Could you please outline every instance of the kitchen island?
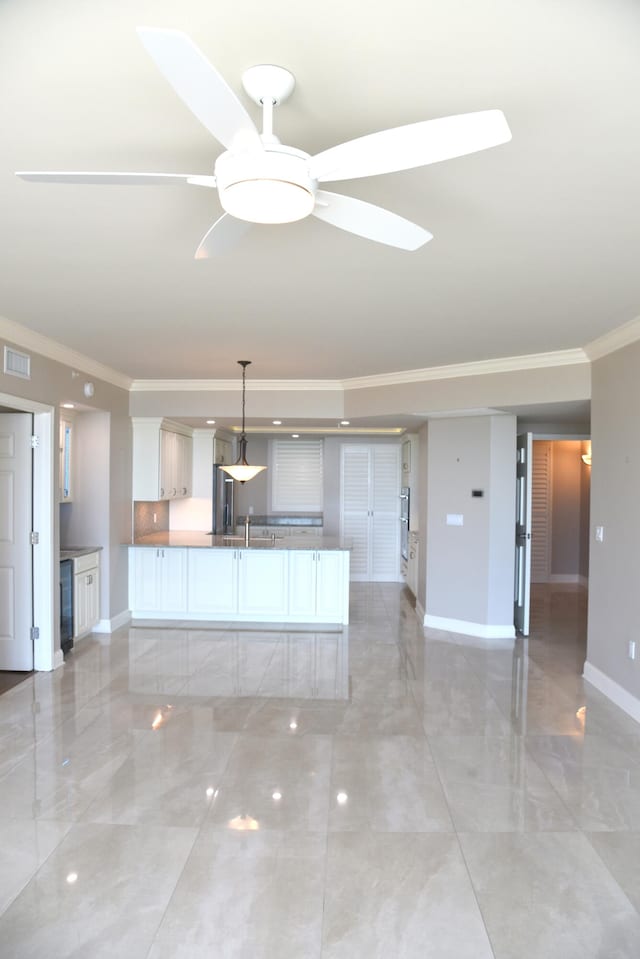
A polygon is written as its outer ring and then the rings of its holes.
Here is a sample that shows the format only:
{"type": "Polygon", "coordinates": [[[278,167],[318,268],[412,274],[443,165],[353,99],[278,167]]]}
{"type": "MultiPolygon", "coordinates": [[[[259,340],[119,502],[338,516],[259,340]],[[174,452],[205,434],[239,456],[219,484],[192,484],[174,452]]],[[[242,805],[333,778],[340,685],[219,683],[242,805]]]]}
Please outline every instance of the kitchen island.
{"type": "Polygon", "coordinates": [[[284,623],[348,624],[349,602],[349,548],[334,537],[254,537],[247,548],[242,536],[221,536],[191,531],[174,531],[152,533],[138,538],[129,548],[129,606],[134,619],[284,623]]]}

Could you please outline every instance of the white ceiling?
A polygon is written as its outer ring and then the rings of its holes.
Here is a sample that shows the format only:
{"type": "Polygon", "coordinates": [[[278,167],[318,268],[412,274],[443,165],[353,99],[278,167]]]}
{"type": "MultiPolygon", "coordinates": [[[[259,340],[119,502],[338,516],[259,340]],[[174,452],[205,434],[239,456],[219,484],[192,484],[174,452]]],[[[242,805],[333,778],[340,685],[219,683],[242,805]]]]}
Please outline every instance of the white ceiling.
{"type": "Polygon", "coordinates": [[[640,313],[640,55],[640,6],[632,0],[448,0],[394,0],[345,0],[214,3],[209,0],[4,0],[0,5],[0,314],[135,378],[234,378],[237,358],[249,356],[253,378],[344,378],[581,346],[640,313]],[[234,251],[215,261],[193,261],[195,246],[220,213],[214,191],[191,188],[68,186],[26,183],[13,176],[16,169],[50,169],[209,172],[221,148],[179,101],[143,48],[134,31],[138,24],[179,28],[189,34],[260,118],[241,90],[240,73],[252,63],[274,62],[292,69],[298,81],[293,97],[276,112],[275,128],[283,142],[314,153],[353,137],[418,120],[496,107],[504,109],[514,137],[506,146],[416,170],[329,186],[393,210],[429,229],[436,238],[415,253],[406,253],[345,234],[313,218],[283,227],[255,227],[234,251]]]}

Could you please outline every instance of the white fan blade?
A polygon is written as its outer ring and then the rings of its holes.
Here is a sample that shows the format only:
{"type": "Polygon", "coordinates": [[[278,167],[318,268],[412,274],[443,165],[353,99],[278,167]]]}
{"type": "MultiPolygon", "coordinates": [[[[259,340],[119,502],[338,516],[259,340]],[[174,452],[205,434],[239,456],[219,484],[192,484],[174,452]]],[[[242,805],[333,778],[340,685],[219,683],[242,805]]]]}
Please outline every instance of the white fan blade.
{"type": "Polygon", "coordinates": [[[507,142],[511,139],[511,132],[501,110],[488,110],[420,122],[371,134],[333,147],[312,157],[309,168],[310,175],[318,181],[338,181],[404,170],[472,153],[507,142]]]}
{"type": "Polygon", "coordinates": [[[177,30],[138,27],[138,33],[143,44],[162,74],[190,110],[219,142],[228,149],[238,151],[263,149],[262,141],[253,121],[234,92],[188,36],[177,30]]]}
{"type": "MultiPolygon", "coordinates": [[[[171,185],[199,181],[205,178],[195,174],[174,174],[170,173],[96,172],[17,171],[15,175],[29,181],[108,185],[171,185]]],[[[215,177],[210,177],[214,184],[215,186],[215,177]]]]}
{"type": "Polygon", "coordinates": [[[213,225],[205,235],[196,250],[195,259],[207,259],[223,253],[233,248],[245,233],[251,228],[252,224],[247,221],[241,220],[224,213],[213,225]]]}
{"type": "Polygon", "coordinates": [[[388,245],[411,251],[416,250],[433,238],[432,234],[415,224],[387,210],[352,197],[325,191],[316,191],[316,204],[313,215],[345,231],[388,245]]]}

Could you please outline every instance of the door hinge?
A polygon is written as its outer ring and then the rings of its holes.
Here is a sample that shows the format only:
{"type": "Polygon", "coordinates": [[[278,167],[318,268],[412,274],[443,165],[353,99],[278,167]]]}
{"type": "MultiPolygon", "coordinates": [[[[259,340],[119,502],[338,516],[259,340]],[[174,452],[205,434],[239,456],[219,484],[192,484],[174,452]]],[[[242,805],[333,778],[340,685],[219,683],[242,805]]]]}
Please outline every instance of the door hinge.
{"type": "Polygon", "coordinates": [[[31,641],[39,640],[40,636],[40,632],[39,627],[31,627],[30,631],[30,635],[31,641]]]}
{"type": "Polygon", "coordinates": [[[31,449],[35,449],[39,447],[39,436],[35,434],[31,436],[31,449]]]}
{"type": "Polygon", "coordinates": [[[30,534],[30,545],[34,546],[35,545],[39,545],[39,533],[33,530],[30,534]]]}

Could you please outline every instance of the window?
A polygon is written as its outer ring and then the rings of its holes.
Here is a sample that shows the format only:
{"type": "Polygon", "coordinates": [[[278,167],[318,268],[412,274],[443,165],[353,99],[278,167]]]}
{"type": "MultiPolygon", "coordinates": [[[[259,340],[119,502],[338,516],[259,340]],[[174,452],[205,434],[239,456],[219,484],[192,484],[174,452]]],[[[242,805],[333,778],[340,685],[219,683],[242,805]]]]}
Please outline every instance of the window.
{"type": "Polygon", "coordinates": [[[323,507],[323,440],[273,440],[270,447],[271,457],[271,467],[272,511],[320,512],[323,507]]]}

